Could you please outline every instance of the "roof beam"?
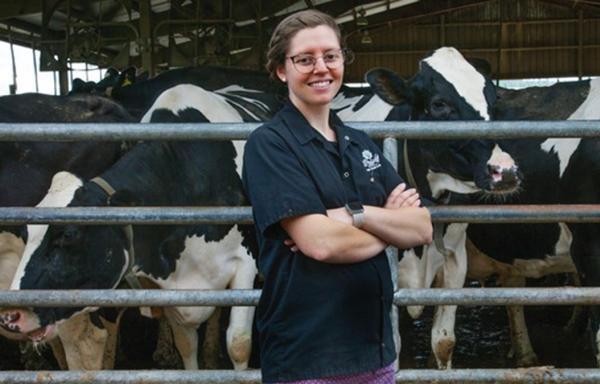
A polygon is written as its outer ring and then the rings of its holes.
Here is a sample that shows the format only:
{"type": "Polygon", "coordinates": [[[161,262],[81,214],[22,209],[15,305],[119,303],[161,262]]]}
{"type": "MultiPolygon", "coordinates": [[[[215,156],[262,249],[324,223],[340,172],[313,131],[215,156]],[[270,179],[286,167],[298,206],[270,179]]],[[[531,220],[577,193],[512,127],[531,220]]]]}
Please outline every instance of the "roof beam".
{"type": "Polygon", "coordinates": [[[6,1],[0,2],[0,20],[4,20],[6,19],[28,14],[38,13],[42,12],[42,6],[41,1],[37,0],[21,0],[17,1],[6,1]]]}

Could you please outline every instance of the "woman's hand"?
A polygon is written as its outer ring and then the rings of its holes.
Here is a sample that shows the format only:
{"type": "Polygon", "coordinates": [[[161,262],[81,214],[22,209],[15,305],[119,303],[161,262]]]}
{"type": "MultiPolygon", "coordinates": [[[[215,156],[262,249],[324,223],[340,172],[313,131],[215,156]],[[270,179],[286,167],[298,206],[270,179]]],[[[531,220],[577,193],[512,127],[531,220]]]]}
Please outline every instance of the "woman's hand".
{"type": "Polygon", "coordinates": [[[392,209],[404,207],[420,207],[421,203],[419,195],[416,190],[417,189],[412,188],[406,189],[406,183],[401,183],[390,193],[384,206],[384,208],[388,208],[392,209]]]}

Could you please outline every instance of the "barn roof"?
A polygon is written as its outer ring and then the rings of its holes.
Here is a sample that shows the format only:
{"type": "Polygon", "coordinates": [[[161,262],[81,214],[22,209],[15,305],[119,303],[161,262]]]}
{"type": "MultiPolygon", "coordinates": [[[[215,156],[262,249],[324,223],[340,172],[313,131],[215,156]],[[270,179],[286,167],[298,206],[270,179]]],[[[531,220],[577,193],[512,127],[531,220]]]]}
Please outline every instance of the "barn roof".
{"type": "Polygon", "coordinates": [[[274,27],[281,18],[293,11],[313,7],[329,13],[337,19],[351,49],[355,51],[358,60],[347,70],[347,80],[360,81],[366,69],[376,66],[391,67],[406,77],[415,72],[419,58],[429,51],[443,45],[454,45],[467,56],[486,60],[493,78],[511,78],[600,75],[600,1],[563,0],[280,0],[20,0],[0,2],[0,39],[42,50],[40,70],[63,70],[73,62],[89,62],[103,67],[112,66],[123,68],[132,64],[155,73],[165,68],[209,63],[258,69],[263,68],[265,46],[274,27]]]}

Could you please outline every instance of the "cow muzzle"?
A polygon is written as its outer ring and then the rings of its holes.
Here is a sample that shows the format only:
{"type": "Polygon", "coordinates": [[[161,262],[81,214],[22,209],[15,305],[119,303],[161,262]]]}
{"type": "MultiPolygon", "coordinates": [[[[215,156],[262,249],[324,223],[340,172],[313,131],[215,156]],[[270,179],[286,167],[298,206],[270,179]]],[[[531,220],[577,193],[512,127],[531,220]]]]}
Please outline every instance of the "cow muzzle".
{"type": "Polygon", "coordinates": [[[493,193],[509,194],[515,192],[519,189],[521,182],[521,176],[517,165],[513,165],[508,167],[504,167],[499,165],[492,165],[488,164],[487,171],[490,183],[490,191],[493,193]]]}
{"type": "Polygon", "coordinates": [[[49,340],[55,336],[55,325],[51,324],[46,326],[41,326],[37,315],[36,315],[30,310],[18,308],[11,309],[4,309],[0,311],[0,327],[16,336],[13,338],[21,339],[26,338],[36,343],[43,342],[49,340]]]}
{"type": "Polygon", "coordinates": [[[518,191],[521,184],[521,175],[518,166],[512,157],[507,153],[503,151],[496,145],[490,158],[487,163],[486,176],[489,181],[489,191],[493,194],[500,194],[505,195],[514,193],[518,191]]]}

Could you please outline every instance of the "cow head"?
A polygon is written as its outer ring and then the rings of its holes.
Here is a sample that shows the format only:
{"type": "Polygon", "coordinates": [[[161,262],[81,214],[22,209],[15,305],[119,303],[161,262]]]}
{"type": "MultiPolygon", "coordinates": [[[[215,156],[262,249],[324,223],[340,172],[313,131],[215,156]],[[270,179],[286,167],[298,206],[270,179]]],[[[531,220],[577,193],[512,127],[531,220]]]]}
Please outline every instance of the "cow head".
{"type": "MultiPolygon", "coordinates": [[[[410,106],[411,110],[410,115],[413,120],[430,120],[443,121],[466,120],[489,120],[496,98],[493,84],[473,67],[456,49],[444,47],[437,50],[420,62],[420,70],[410,81],[405,81],[388,69],[375,69],[368,72],[366,78],[374,92],[388,104],[398,107],[410,106]]],[[[490,140],[469,139],[448,141],[432,140],[419,141],[420,152],[415,154],[426,168],[421,171],[427,174],[427,180],[433,197],[437,197],[445,191],[452,191],[464,193],[482,193],[493,196],[511,194],[519,189],[520,177],[517,165],[508,153],[504,152],[498,143],[490,140]]]]}
{"type": "MultiPolygon", "coordinates": [[[[23,256],[11,285],[11,289],[112,289],[118,284],[128,263],[127,255],[128,244],[124,231],[119,226],[70,225],[27,225],[28,237],[23,256]]],[[[55,335],[55,323],[70,318],[83,308],[15,308],[0,310],[0,325],[7,330],[26,335],[35,342],[47,341],[55,335]]],[[[71,173],[61,172],[54,176],[49,192],[37,207],[94,206],[107,205],[107,198],[103,191],[89,183],[84,185],[82,181],[71,173]]]]}

